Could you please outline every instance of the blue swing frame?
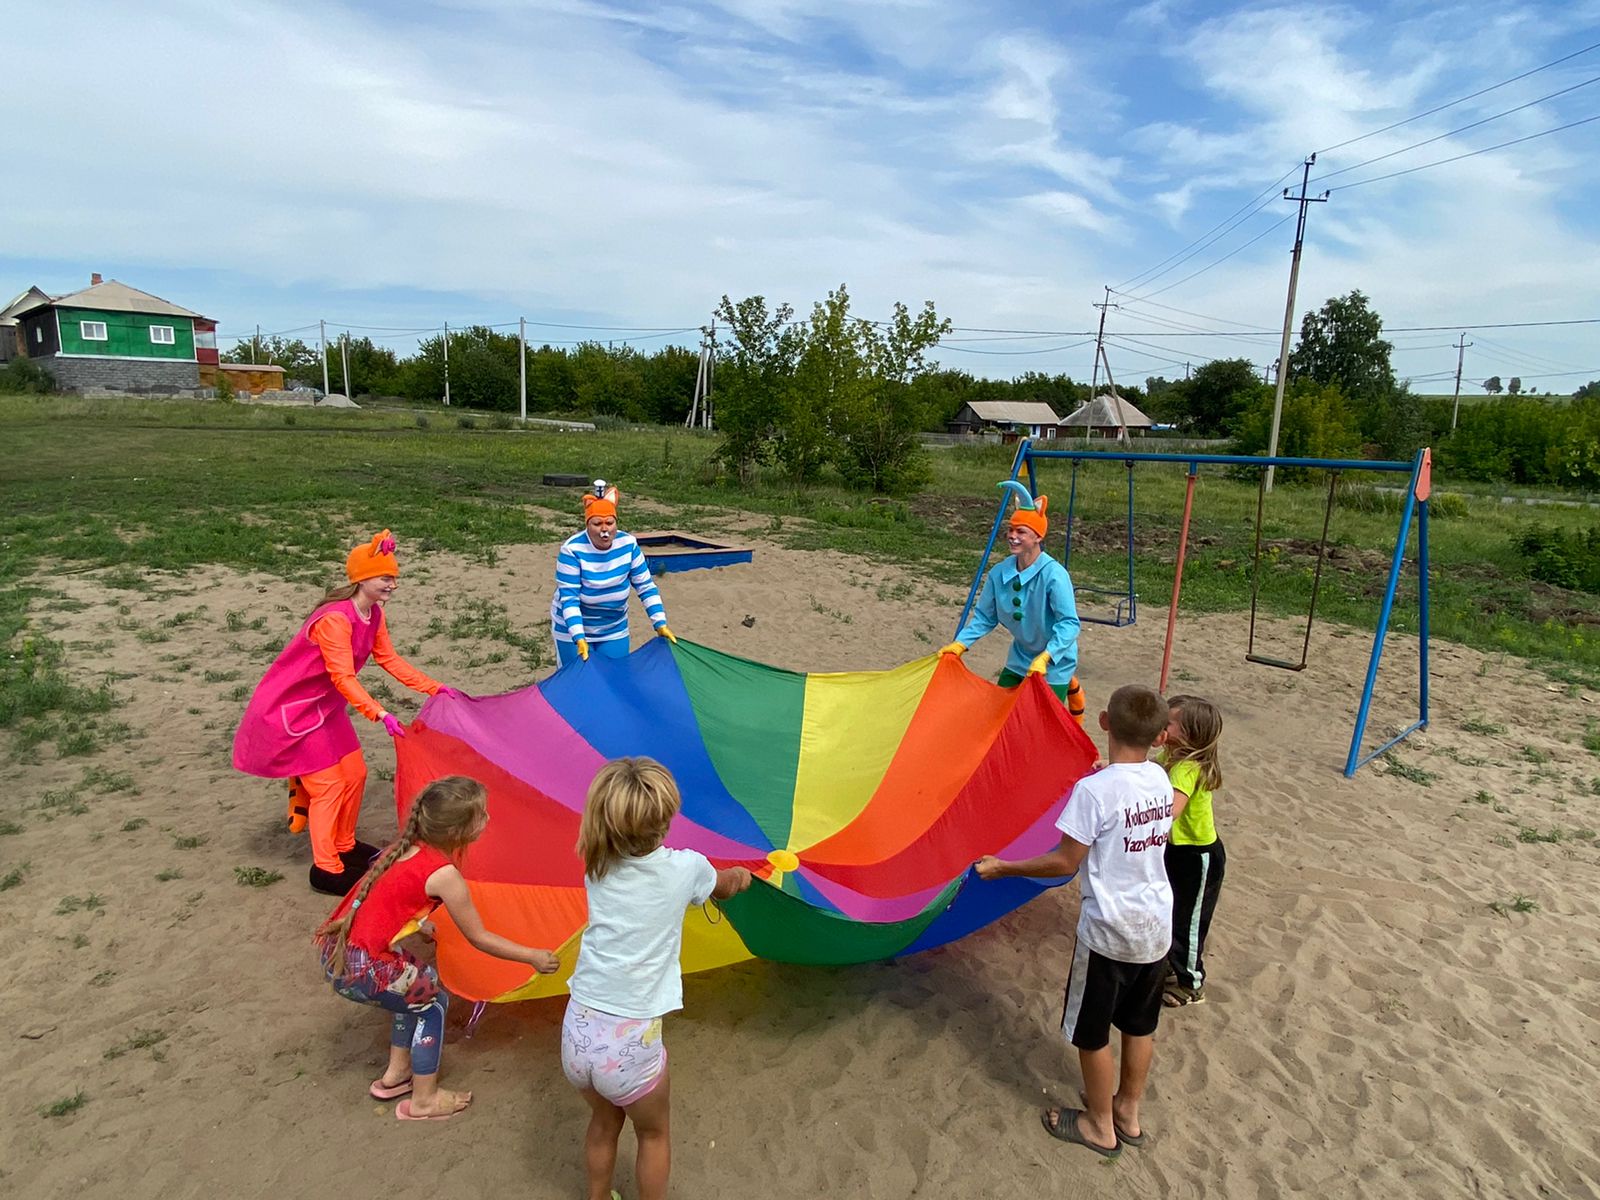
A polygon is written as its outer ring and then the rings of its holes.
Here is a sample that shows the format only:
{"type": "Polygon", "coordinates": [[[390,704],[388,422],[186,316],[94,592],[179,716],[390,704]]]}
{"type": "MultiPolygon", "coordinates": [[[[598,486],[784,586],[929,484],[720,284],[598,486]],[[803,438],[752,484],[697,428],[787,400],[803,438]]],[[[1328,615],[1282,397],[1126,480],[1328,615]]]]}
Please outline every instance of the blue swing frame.
{"type": "MultiPolygon", "coordinates": [[[[1429,723],[1429,501],[1419,494],[1424,477],[1431,474],[1431,451],[1423,449],[1410,461],[1362,460],[1199,454],[1079,451],[1034,448],[1031,438],[1020,441],[1009,478],[1018,481],[1025,472],[1030,493],[1038,495],[1035,463],[1040,460],[1084,460],[1124,462],[1129,469],[1128,568],[1128,594],[1133,615],[1125,622],[1100,619],[1100,623],[1119,625],[1134,624],[1133,594],[1133,467],[1140,462],[1185,464],[1192,475],[1202,464],[1256,468],[1291,467],[1338,471],[1369,471],[1410,476],[1349,749],[1343,771],[1346,778],[1429,723]],[[1413,524],[1417,531],[1419,666],[1418,719],[1368,753],[1361,753],[1383,650],[1413,524]]],[[[1002,495],[986,546],[980,559],[955,631],[964,627],[972,611],[1005,520],[1009,499],[1002,495]]],[[[1072,503],[1069,498],[1069,549],[1072,503]]]]}

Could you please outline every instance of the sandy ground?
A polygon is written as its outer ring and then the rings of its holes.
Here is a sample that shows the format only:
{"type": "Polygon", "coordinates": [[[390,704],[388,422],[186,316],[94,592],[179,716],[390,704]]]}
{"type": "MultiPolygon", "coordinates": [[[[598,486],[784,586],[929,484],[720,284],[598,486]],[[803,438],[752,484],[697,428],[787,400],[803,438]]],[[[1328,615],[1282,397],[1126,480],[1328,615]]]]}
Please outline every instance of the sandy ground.
{"type": "MultiPolygon", "coordinates": [[[[1040,1103],[1077,1095],[1076,1062],[1054,1031],[1079,898],[1069,886],[955,946],[893,964],[825,971],[754,962],[688,979],[685,1012],[671,1020],[677,1196],[857,1197],[1102,1196],[1587,1196],[1600,1194],[1600,1126],[1592,1112],[1600,1061],[1600,851],[1593,840],[1600,759],[1581,742],[1600,705],[1510,661],[1436,644],[1432,726],[1399,752],[1410,777],[1369,767],[1351,782],[1340,775],[1371,640],[1350,630],[1319,629],[1301,676],[1244,664],[1242,615],[1183,622],[1172,685],[1214,697],[1224,708],[1227,783],[1216,804],[1230,864],[1211,944],[1210,1001],[1163,1019],[1146,1121],[1151,1143],[1113,1165],[1043,1135],[1040,1103]],[[1522,829],[1561,830],[1560,842],[1522,842],[1522,829]],[[1493,910],[1522,893],[1536,911],[1493,910]]],[[[340,1197],[383,1190],[441,1196],[579,1197],[584,1107],[561,1078],[557,1055],[560,1000],[499,1008],[445,1055],[446,1082],[476,1091],[472,1112],[443,1126],[402,1126],[363,1092],[384,1058],[382,1020],[333,996],[317,976],[307,933],[331,905],[306,888],[307,844],[282,832],[281,786],[233,774],[227,753],[245,692],[317,595],[270,578],[209,572],[116,590],[98,572],[47,577],[35,623],[63,641],[81,678],[111,672],[130,734],[94,757],[11,759],[0,814],[23,829],[0,839],[0,872],[29,864],[0,907],[10,964],[0,1000],[6,1083],[0,1099],[0,1191],[16,1197],[340,1197]],[[261,889],[236,885],[235,867],[281,870],[284,880],[261,889]],[[81,1090],[87,1103],[55,1119],[39,1108],[81,1090]]],[[[662,587],[676,631],[719,648],[802,670],[877,669],[931,652],[950,635],[960,592],[863,560],[759,544],[753,566],[665,576],[662,587]]],[[[512,547],[493,568],[441,555],[411,562],[389,616],[398,646],[436,676],[475,693],[502,691],[545,673],[492,633],[499,605],[513,634],[544,633],[554,546],[512,547]]],[[[1122,681],[1155,682],[1165,613],[1149,605],[1134,628],[1085,625],[1082,674],[1093,706],[1122,681]]],[[[1392,638],[1373,730],[1399,728],[1416,691],[1416,642],[1392,638]]],[[[361,834],[374,842],[392,833],[388,739],[363,728],[372,771],[361,834]]],[[[968,656],[973,669],[994,673],[1004,651],[998,634],[968,656]]]]}

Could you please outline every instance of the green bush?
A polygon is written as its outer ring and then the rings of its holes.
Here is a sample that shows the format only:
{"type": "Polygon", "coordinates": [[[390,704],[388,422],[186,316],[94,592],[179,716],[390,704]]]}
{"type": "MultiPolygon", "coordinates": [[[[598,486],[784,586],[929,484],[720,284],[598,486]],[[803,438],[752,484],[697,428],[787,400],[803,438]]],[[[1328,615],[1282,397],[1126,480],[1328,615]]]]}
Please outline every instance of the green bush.
{"type": "Polygon", "coordinates": [[[456,423],[459,429],[472,430],[477,428],[477,421],[473,416],[462,414],[457,417],[456,423]]]}
{"type": "Polygon", "coordinates": [[[25,394],[49,394],[56,391],[56,382],[53,376],[35,363],[27,359],[18,359],[0,368],[0,393],[25,394]]]}
{"type": "MultiPolygon", "coordinates": [[[[1281,457],[1354,458],[1360,450],[1360,436],[1355,419],[1338,387],[1299,379],[1285,391],[1277,452],[1281,457]]],[[[1269,446],[1274,396],[1264,389],[1238,420],[1238,432],[1230,452],[1245,455],[1265,455],[1269,446]]],[[[1282,468],[1276,474],[1285,482],[1306,479],[1310,473],[1306,469],[1282,468]]],[[[1252,470],[1245,473],[1252,479],[1256,475],[1252,470]]]]}
{"type": "Polygon", "coordinates": [[[1554,526],[1534,526],[1530,527],[1516,538],[1516,548],[1527,562],[1530,575],[1535,579],[1554,586],[1600,594],[1600,524],[1582,532],[1567,533],[1554,526]]]}

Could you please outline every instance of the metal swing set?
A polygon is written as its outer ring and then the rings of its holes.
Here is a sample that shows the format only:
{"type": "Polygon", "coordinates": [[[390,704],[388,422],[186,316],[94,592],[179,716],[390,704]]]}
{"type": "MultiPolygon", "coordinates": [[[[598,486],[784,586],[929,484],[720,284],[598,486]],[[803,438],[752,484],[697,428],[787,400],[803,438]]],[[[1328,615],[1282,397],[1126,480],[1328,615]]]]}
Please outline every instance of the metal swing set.
{"type": "MultiPolygon", "coordinates": [[[[1322,575],[1328,556],[1328,535],[1341,475],[1357,470],[1410,476],[1344,772],[1346,778],[1429,722],[1429,588],[1428,505],[1431,488],[1431,450],[1423,449],[1410,461],[1354,460],[1267,456],[1081,451],[1042,448],[1025,438],[1018,446],[1010,479],[1021,482],[1024,475],[1030,494],[1038,495],[1036,464],[1041,460],[1068,460],[1071,464],[1062,564],[1070,569],[1081,462],[1121,462],[1126,468],[1125,578],[1117,588],[1073,582],[1077,594],[1105,597],[1111,604],[1111,616],[1080,616],[1080,620],[1119,627],[1136,624],[1135,555],[1135,465],[1142,462],[1183,464],[1187,469],[1185,499],[1157,691],[1166,692],[1176,628],[1196,482],[1202,464],[1262,469],[1254,526],[1249,629],[1245,661],[1298,673],[1306,668],[1322,575]],[[1257,651],[1257,615],[1263,572],[1262,534],[1268,467],[1305,468],[1328,471],[1328,489],[1299,659],[1278,657],[1257,651]],[[1413,524],[1417,531],[1419,670],[1418,719],[1372,751],[1361,753],[1376,681],[1413,524]]],[[[963,627],[972,611],[1006,518],[1007,500],[1002,498],[956,630],[963,627]]]]}

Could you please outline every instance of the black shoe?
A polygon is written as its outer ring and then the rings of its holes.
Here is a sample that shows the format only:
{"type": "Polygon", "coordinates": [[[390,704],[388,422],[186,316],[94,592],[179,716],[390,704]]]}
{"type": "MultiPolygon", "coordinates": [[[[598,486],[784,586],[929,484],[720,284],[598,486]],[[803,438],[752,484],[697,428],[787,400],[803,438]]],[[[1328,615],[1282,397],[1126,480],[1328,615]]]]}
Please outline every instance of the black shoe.
{"type": "Polygon", "coordinates": [[[330,895],[343,897],[359,882],[365,873],[365,868],[348,868],[340,872],[329,872],[314,865],[310,868],[309,877],[310,885],[315,891],[330,895]]]}
{"type": "Polygon", "coordinates": [[[353,848],[338,855],[346,871],[354,870],[364,873],[381,851],[379,847],[357,840],[353,848]]]}

